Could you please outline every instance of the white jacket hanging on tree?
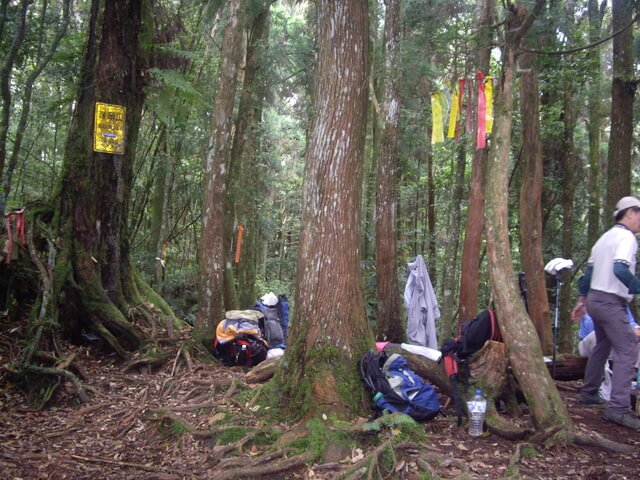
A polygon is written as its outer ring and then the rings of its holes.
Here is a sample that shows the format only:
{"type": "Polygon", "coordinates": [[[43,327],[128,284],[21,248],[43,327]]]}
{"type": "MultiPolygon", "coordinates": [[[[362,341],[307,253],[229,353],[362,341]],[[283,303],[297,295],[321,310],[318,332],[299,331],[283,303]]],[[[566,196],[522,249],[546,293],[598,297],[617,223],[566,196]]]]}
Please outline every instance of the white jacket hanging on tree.
{"type": "Polygon", "coordinates": [[[441,316],[438,304],[423,257],[419,254],[415,261],[407,264],[409,273],[404,295],[405,304],[407,312],[407,335],[409,344],[425,346],[434,349],[438,348],[435,321],[441,316]]]}

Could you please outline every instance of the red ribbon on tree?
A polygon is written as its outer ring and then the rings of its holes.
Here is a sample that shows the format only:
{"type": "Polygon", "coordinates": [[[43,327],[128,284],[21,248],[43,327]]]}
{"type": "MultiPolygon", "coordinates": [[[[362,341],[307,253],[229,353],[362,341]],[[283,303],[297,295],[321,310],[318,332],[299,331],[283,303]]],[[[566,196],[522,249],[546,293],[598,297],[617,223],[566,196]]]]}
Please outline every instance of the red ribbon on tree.
{"type": "Polygon", "coordinates": [[[484,74],[480,71],[476,71],[476,80],[478,84],[477,95],[477,149],[482,149],[486,147],[486,101],[484,81],[484,74]]]}

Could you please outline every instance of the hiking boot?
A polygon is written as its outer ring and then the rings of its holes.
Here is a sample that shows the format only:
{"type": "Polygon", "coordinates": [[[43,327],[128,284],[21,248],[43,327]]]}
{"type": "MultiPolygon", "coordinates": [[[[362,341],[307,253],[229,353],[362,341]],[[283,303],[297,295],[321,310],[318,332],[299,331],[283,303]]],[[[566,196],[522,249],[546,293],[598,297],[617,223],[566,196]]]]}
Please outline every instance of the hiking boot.
{"type": "Polygon", "coordinates": [[[604,414],[604,419],[611,422],[624,426],[631,429],[640,430],[640,419],[631,413],[629,412],[617,412],[609,410],[606,410],[604,414]]]}
{"type": "Polygon", "coordinates": [[[604,405],[608,402],[597,393],[599,392],[591,393],[586,393],[582,392],[580,399],[580,405],[593,406],[604,405]]]}

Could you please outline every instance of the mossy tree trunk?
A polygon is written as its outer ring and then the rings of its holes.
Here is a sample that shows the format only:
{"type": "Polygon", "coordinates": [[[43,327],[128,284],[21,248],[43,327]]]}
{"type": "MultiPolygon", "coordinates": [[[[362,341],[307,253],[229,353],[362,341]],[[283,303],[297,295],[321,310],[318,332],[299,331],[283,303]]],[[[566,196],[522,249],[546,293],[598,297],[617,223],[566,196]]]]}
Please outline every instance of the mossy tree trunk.
{"type": "Polygon", "coordinates": [[[233,114],[240,64],[243,58],[244,0],[231,0],[227,5],[227,21],[224,31],[221,56],[212,118],[210,142],[205,160],[201,239],[199,249],[200,272],[199,293],[199,306],[194,331],[195,339],[209,345],[214,340],[216,324],[224,317],[224,285],[225,267],[227,260],[227,247],[224,243],[225,215],[225,201],[232,137],[233,114]]]}
{"type": "Polygon", "coordinates": [[[286,411],[296,418],[313,417],[331,413],[340,418],[352,417],[363,408],[364,390],[357,369],[357,360],[364,351],[373,346],[373,338],[366,321],[360,271],[360,219],[363,162],[368,90],[368,0],[319,0],[317,4],[317,60],[314,96],[314,117],[309,139],[305,165],[302,208],[302,223],[297,270],[296,312],[290,333],[290,344],[276,378],[284,399],[286,411]]]}
{"type": "Polygon", "coordinates": [[[376,339],[399,343],[405,341],[405,334],[398,278],[398,261],[396,237],[397,223],[397,177],[400,107],[398,68],[400,55],[400,0],[386,0],[384,41],[385,47],[383,97],[378,158],[377,165],[376,222],[376,295],[377,303],[376,326],[376,339]]]}
{"type": "Polygon", "coordinates": [[[520,193],[520,236],[522,265],[526,275],[529,315],[536,329],[544,353],[550,353],[552,345],[551,317],[546,285],[542,247],[542,216],[541,203],[543,183],[542,146],[540,135],[539,112],[539,92],[534,53],[523,53],[520,57],[520,65],[524,72],[521,77],[520,109],[522,121],[523,142],[522,153],[522,172],[523,180],[520,193]]]}
{"type": "Polygon", "coordinates": [[[512,259],[508,223],[508,183],[513,107],[513,90],[518,44],[541,9],[544,0],[537,0],[533,11],[528,15],[526,7],[510,5],[510,16],[505,29],[507,33],[502,54],[503,64],[495,102],[495,125],[494,142],[489,153],[486,178],[492,180],[485,182],[485,218],[489,272],[498,316],[514,374],[522,390],[537,428],[542,429],[559,426],[570,429],[573,425],[566,408],[551,378],[543,359],[543,355],[536,331],[525,310],[519,294],[512,259]]]}
{"type": "MultiPolygon", "coordinates": [[[[138,132],[143,102],[143,72],[145,65],[139,46],[145,2],[126,0],[107,2],[94,0],[92,4],[89,33],[81,75],[79,93],[65,149],[63,172],[59,193],[55,224],[58,229],[58,243],[59,253],[55,271],[54,293],[57,294],[59,318],[63,320],[66,328],[76,329],[84,326],[94,329],[122,356],[128,356],[127,350],[138,348],[144,340],[143,334],[129,321],[130,308],[140,306],[148,299],[149,289],[132,267],[127,226],[129,201],[138,132]],[[124,154],[96,153],[93,148],[95,102],[119,105],[126,108],[124,135],[124,154]]],[[[173,316],[160,298],[154,295],[153,302],[167,314],[173,316]]]]}

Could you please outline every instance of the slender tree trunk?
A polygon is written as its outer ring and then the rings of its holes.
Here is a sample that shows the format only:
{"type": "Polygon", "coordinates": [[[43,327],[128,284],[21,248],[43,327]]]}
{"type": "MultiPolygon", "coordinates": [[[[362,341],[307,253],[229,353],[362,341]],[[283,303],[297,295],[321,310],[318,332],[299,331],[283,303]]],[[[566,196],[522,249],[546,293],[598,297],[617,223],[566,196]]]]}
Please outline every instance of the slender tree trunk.
{"type": "Polygon", "coordinates": [[[269,39],[270,11],[271,1],[264,3],[263,9],[254,17],[249,33],[244,80],[241,96],[232,152],[232,157],[237,156],[240,166],[239,187],[236,191],[236,209],[238,221],[244,228],[240,260],[237,267],[239,307],[244,308],[253,305],[257,297],[255,284],[257,267],[257,254],[260,235],[258,218],[259,212],[259,205],[264,194],[260,189],[257,156],[261,140],[258,131],[262,119],[263,101],[266,95],[264,67],[266,62],[267,44],[269,39]]]}
{"type": "MultiPolygon", "coordinates": [[[[473,158],[467,214],[467,222],[461,263],[460,284],[460,303],[459,322],[464,321],[474,317],[478,310],[478,298],[480,267],[480,257],[483,228],[483,209],[484,195],[483,191],[484,177],[484,169],[487,162],[487,149],[475,149],[473,158]]],[[[494,0],[476,0],[476,22],[478,30],[476,45],[476,68],[487,75],[489,71],[490,47],[492,43],[491,34],[491,24],[493,19],[495,6],[494,0]]]]}
{"type": "Polygon", "coordinates": [[[377,174],[376,217],[376,276],[377,294],[376,337],[380,340],[386,340],[395,343],[400,343],[406,339],[402,320],[398,276],[398,264],[396,240],[397,180],[400,105],[397,71],[400,53],[400,18],[401,0],[385,0],[385,73],[383,91],[382,122],[377,174]]]}
{"type": "Polygon", "coordinates": [[[523,142],[522,151],[522,185],[520,193],[520,229],[521,259],[527,285],[527,298],[530,317],[536,329],[544,354],[551,352],[552,342],[551,319],[544,269],[544,261],[542,253],[542,222],[541,201],[543,182],[542,149],[539,120],[539,94],[535,56],[529,53],[522,53],[519,63],[522,70],[521,82],[520,106],[522,121],[523,142]]]}
{"type": "MultiPolygon", "coordinates": [[[[436,246],[436,215],[435,211],[436,193],[434,169],[434,163],[433,150],[429,141],[427,144],[426,162],[427,190],[426,206],[427,216],[427,236],[428,266],[430,274],[433,279],[437,279],[437,271],[436,267],[437,263],[436,246]]],[[[431,128],[429,123],[426,134],[427,139],[431,139],[431,128]]]]}
{"type": "MultiPolygon", "coordinates": [[[[613,71],[611,105],[611,126],[608,153],[607,182],[607,194],[605,204],[605,216],[613,215],[617,201],[622,197],[631,194],[631,148],[633,137],[633,108],[636,83],[634,76],[633,49],[633,29],[629,28],[613,38],[613,71]]],[[[612,0],[612,30],[617,31],[625,25],[633,15],[633,4],[628,0],[612,0]]]]}
{"type": "MultiPolygon", "coordinates": [[[[588,128],[589,146],[588,213],[588,222],[587,245],[593,245],[599,237],[601,232],[600,223],[601,197],[601,174],[600,167],[601,157],[600,153],[602,110],[601,104],[602,94],[601,51],[599,46],[595,46],[587,52],[590,64],[591,79],[588,91],[588,128]]],[[[589,0],[588,4],[589,26],[589,38],[591,44],[600,38],[601,31],[602,17],[605,11],[598,8],[598,0],[589,0]]]]}
{"type": "Polygon", "coordinates": [[[224,242],[225,214],[224,209],[227,179],[232,138],[232,126],[238,71],[241,59],[243,26],[244,0],[231,0],[227,6],[228,19],[224,32],[219,74],[213,111],[212,129],[209,147],[205,161],[201,240],[199,248],[200,273],[199,292],[199,307],[194,329],[194,337],[199,341],[207,343],[213,340],[218,321],[224,317],[224,302],[223,298],[226,255],[226,246],[224,242]]]}
{"type": "Polygon", "coordinates": [[[461,141],[457,148],[455,178],[455,182],[453,194],[451,202],[450,223],[448,230],[448,237],[445,248],[446,267],[443,270],[443,301],[441,329],[445,338],[455,335],[458,326],[455,323],[454,301],[456,297],[456,285],[458,281],[456,274],[458,270],[458,255],[460,239],[461,221],[461,214],[460,207],[463,201],[466,160],[467,151],[465,142],[461,141]]]}
{"type": "Polygon", "coordinates": [[[538,0],[533,12],[528,15],[525,6],[510,6],[511,14],[505,28],[507,33],[502,57],[503,63],[501,78],[498,86],[495,104],[495,132],[487,167],[487,177],[492,180],[485,182],[485,218],[489,274],[501,329],[509,352],[510,362],[515,376],[522,390],[536,425],[540,429],[558,426],[572,429],[572,423],[566,408],[548,372],[536,331],[525,310],[518,291],[511,253],[508,222],[508,179],[513,107],[513,88],[516,65],[516,50],[520,41],[541,9],[543,0],[538,0]]]}
{"type": "MultiPolygon", "coordinates": [[[[562,153],[563,157],[562,166],[562,208],[563,216],[562,239],[562,258],[573,258],[574,244],[573,238],[574,230],[574,200],[576,188],[576,182],[575,173],[577,165],[575,155],[574,134],[577,119],[576,98],[576,85],[572,75],[566,75],[563,82],[563,122],[562,153]]],[[[558,345],[559,351],[570,352],[573,348],[574,333],[570,316],[571,307],[575,302],[570,282],[564,281],[561,290],[561,295],[559,301],[558,345]]],[[[565,24],[567,36],[574,27],[575,9],[574,1],[565,2],[565,12],[568,20],[565,24]]]]}
{"type": "Polygon", "coordinates": [[[296,313],[290,332],[290,344],[286,352],[284,366],[277,374],[277,381],[286,400],[286,411],[296,417],[317,417],[330,411],[340,418],[352,418],[363,406],[363,392],[356,365],[361,354],[373,345],[373,339],[366,320],[360,274],[360,213],[368,83],[368,0],[319,0],[317,4],[317,60],[313,122],[306,157],[303,192],[302,223],[296,279],[298,286],[295,297],[296,313]]]}

